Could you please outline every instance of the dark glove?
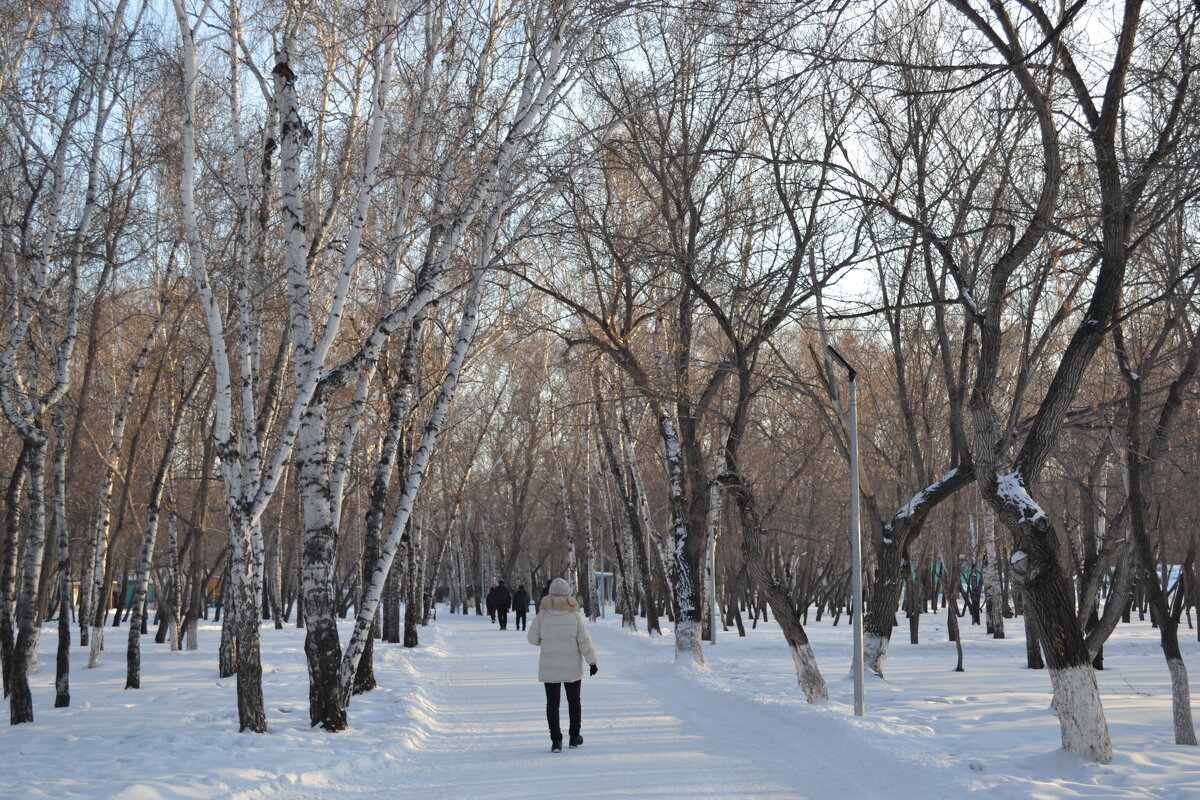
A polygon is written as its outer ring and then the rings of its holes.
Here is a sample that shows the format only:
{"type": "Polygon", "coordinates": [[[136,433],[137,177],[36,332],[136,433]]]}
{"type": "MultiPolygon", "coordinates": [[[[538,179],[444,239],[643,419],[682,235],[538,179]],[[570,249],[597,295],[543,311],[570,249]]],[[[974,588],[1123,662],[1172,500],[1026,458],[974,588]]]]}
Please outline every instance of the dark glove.
{"type": "Polygon", "coordinates": [[[589,675],[593,676],[597,674],[598,668],[597,664],[591,664],[589,670],[589,675]]]}

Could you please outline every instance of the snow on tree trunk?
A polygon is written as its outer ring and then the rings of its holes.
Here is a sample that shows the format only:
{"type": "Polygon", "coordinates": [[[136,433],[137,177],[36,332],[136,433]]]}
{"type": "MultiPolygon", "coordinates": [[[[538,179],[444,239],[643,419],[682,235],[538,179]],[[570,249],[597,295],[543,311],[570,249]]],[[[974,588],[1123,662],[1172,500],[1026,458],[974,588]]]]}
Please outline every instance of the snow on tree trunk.
{"type": "Polygon", "coordinates": [[[864,663],[867,668],[882,677],[903,585],[911,576],[911,567],[908,556],[909,548],[922,532],[925,520],[936,506],[974,479],[974,470],[960,466],[950,470],[931,484],[920,490],[895,512],[891,520],[883,526],[883,536],[877,547],[877,567],[864,622],[864,663]]]}
{"type": "Polygon", "coordinates": [[[1010,560],[1013,580],[1021,594],[1026,613],[1031,615],[1041,641],[1054,692],[1054,706],[1059,718],[1063,748],[1103,763],[1111,761],[1112,747],[1089,651],[1075,617],[1072,588],[1057,557],[1058,539],[1048,516],[1028,494],[1018,472],[999,476],[984,496],[1013,534],[1015,544],[1010,560]]]}
{"type": "Polygon", "coordinates": [[[1048,669],[1054,692],[1054,708],[1059,718],[1062,745],[1064,750],[1083,755],[1100,763],[1108,763],[1112,756],[1112,748],[1102,707],[1099,700],[1099,693],[1094,668],[1088,663],[1058,668],[1048,663],[1048,669]]]}

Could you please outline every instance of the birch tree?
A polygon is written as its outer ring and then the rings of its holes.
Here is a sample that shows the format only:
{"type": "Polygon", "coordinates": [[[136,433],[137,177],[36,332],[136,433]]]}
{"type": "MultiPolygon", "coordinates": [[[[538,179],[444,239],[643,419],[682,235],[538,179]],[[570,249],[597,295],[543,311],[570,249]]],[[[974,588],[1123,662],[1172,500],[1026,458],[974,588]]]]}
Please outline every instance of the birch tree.
{"type": "Polygon", "coordinates": [[[29,173],[36,176],[23,203],[28,210],[19,222],[6,218],[5,272],[15,303],[0,359],[0,401],[6,418],[24,443],[28,501],[27,527],[19,571],[13,576],[21,586],[15,594],[16,637],[10,648],[6,641],[4,659],[10,697],[10,719],[14,725],[34,719],[27,672],[36,657],[40,627],[38,587],[47,540],[45,477],[52,411],[69,389],[73,353],[79,325],[80,272],[85,242],[97,214],[103,154],[109,116],[116,100],[116,63],[130,45],[124,1],[102,18],[100,41],[93,41],[82,31],[70,31],[56,14],[30,13],[11,59],[3,61],[4,82],[17,82],[23,57],[35,55],[42,60],[24,73],[35,101],[23,106],[14,100],[25,93],[7,93],[8,112],[20,153],[30,159],[29,173]],[[73,40],[83,56],[77,66],[58,62],[53,36],[73,40]],[[86,177],[82,200],[74,207],[68,188],[77,168],[86,177]],[[76,128],[91,123],[90,135],[82,135],[80,152],[74,152],[76,128]],[[53,339],[34,345],[39,329],[46,329],[53,339]],[[44,47],[33,45],[36,32],[48,34],[44,47]],[[55,285],[65,286],[61,306],[52,292],[55,285]],[[73,233],[64,246],[60,239],[65,229],[73,233]],[[36,97],[49,102],[39,108],[36,97]]]}

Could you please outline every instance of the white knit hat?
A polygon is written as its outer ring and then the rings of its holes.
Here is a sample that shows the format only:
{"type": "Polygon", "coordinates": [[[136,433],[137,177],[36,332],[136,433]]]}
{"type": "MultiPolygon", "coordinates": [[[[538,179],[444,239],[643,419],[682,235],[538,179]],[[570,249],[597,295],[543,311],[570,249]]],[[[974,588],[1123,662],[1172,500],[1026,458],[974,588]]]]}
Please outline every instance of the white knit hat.
{"type": "Polygon", "coordinates": [[[571,595],[571,588],[568,582],[564,579],[560,577],[554,579],[550,585],[549,594],[553,596],[558,596],[565,597],[571,595]]]}

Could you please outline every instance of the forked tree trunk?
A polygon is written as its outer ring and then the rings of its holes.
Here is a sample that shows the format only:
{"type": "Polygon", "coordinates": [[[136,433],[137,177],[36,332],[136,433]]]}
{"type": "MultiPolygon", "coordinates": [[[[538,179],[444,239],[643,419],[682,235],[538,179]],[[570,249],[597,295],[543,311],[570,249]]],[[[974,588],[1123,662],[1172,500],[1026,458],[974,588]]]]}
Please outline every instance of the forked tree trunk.
{"type": "Polygon", "coordinates": [[[883,536],[877,547],[877,564],[864,621],[864,666],[882,677],[903,588],[913,578],[909,558],[909,549],[921,534],[925,520],[934,508],[974,480],[974,473],[970,466],[958,465],[933,483],[919,491],[893,515],[892,519],[883,526],[883,536]]]}
{"type": "MultiPolygon", "coordinates": [[[[623,470],[615,451],[612,438],[609,432],[599,393],[597,391],[595,400],[597,424],[613,484],[624,513],[624,518],[645,599],[647,632],[651,635],[660,634],[660,624],[653,599],[653,584],[648,552],[649,533],[642,524],[641,499],[632,472],[623,470]]],[[[628,447],[622,430],[618,430],[617,435],[620,440],[627,459],[632,458],[632,448],[628,447]]],[[[636,616],[636,607],[628,612],[636,616]]]]}
{"type": "MultiPolygon", "coordinates": [[[[155,545],[159,523],[161,500],[178,442],[182,421],[206,372],[206,368],[198,371],[192,382],[174,410],[172,421],[147,502],[147,526],[143,541],[141,556],[132,599],[132,611],[129,628],[126,659],[127,663],[126,689],[140,689],[140,639],[155,545]]],[[[161,593],[165,588],[160,584],[158,588],[161,593]]]]}

